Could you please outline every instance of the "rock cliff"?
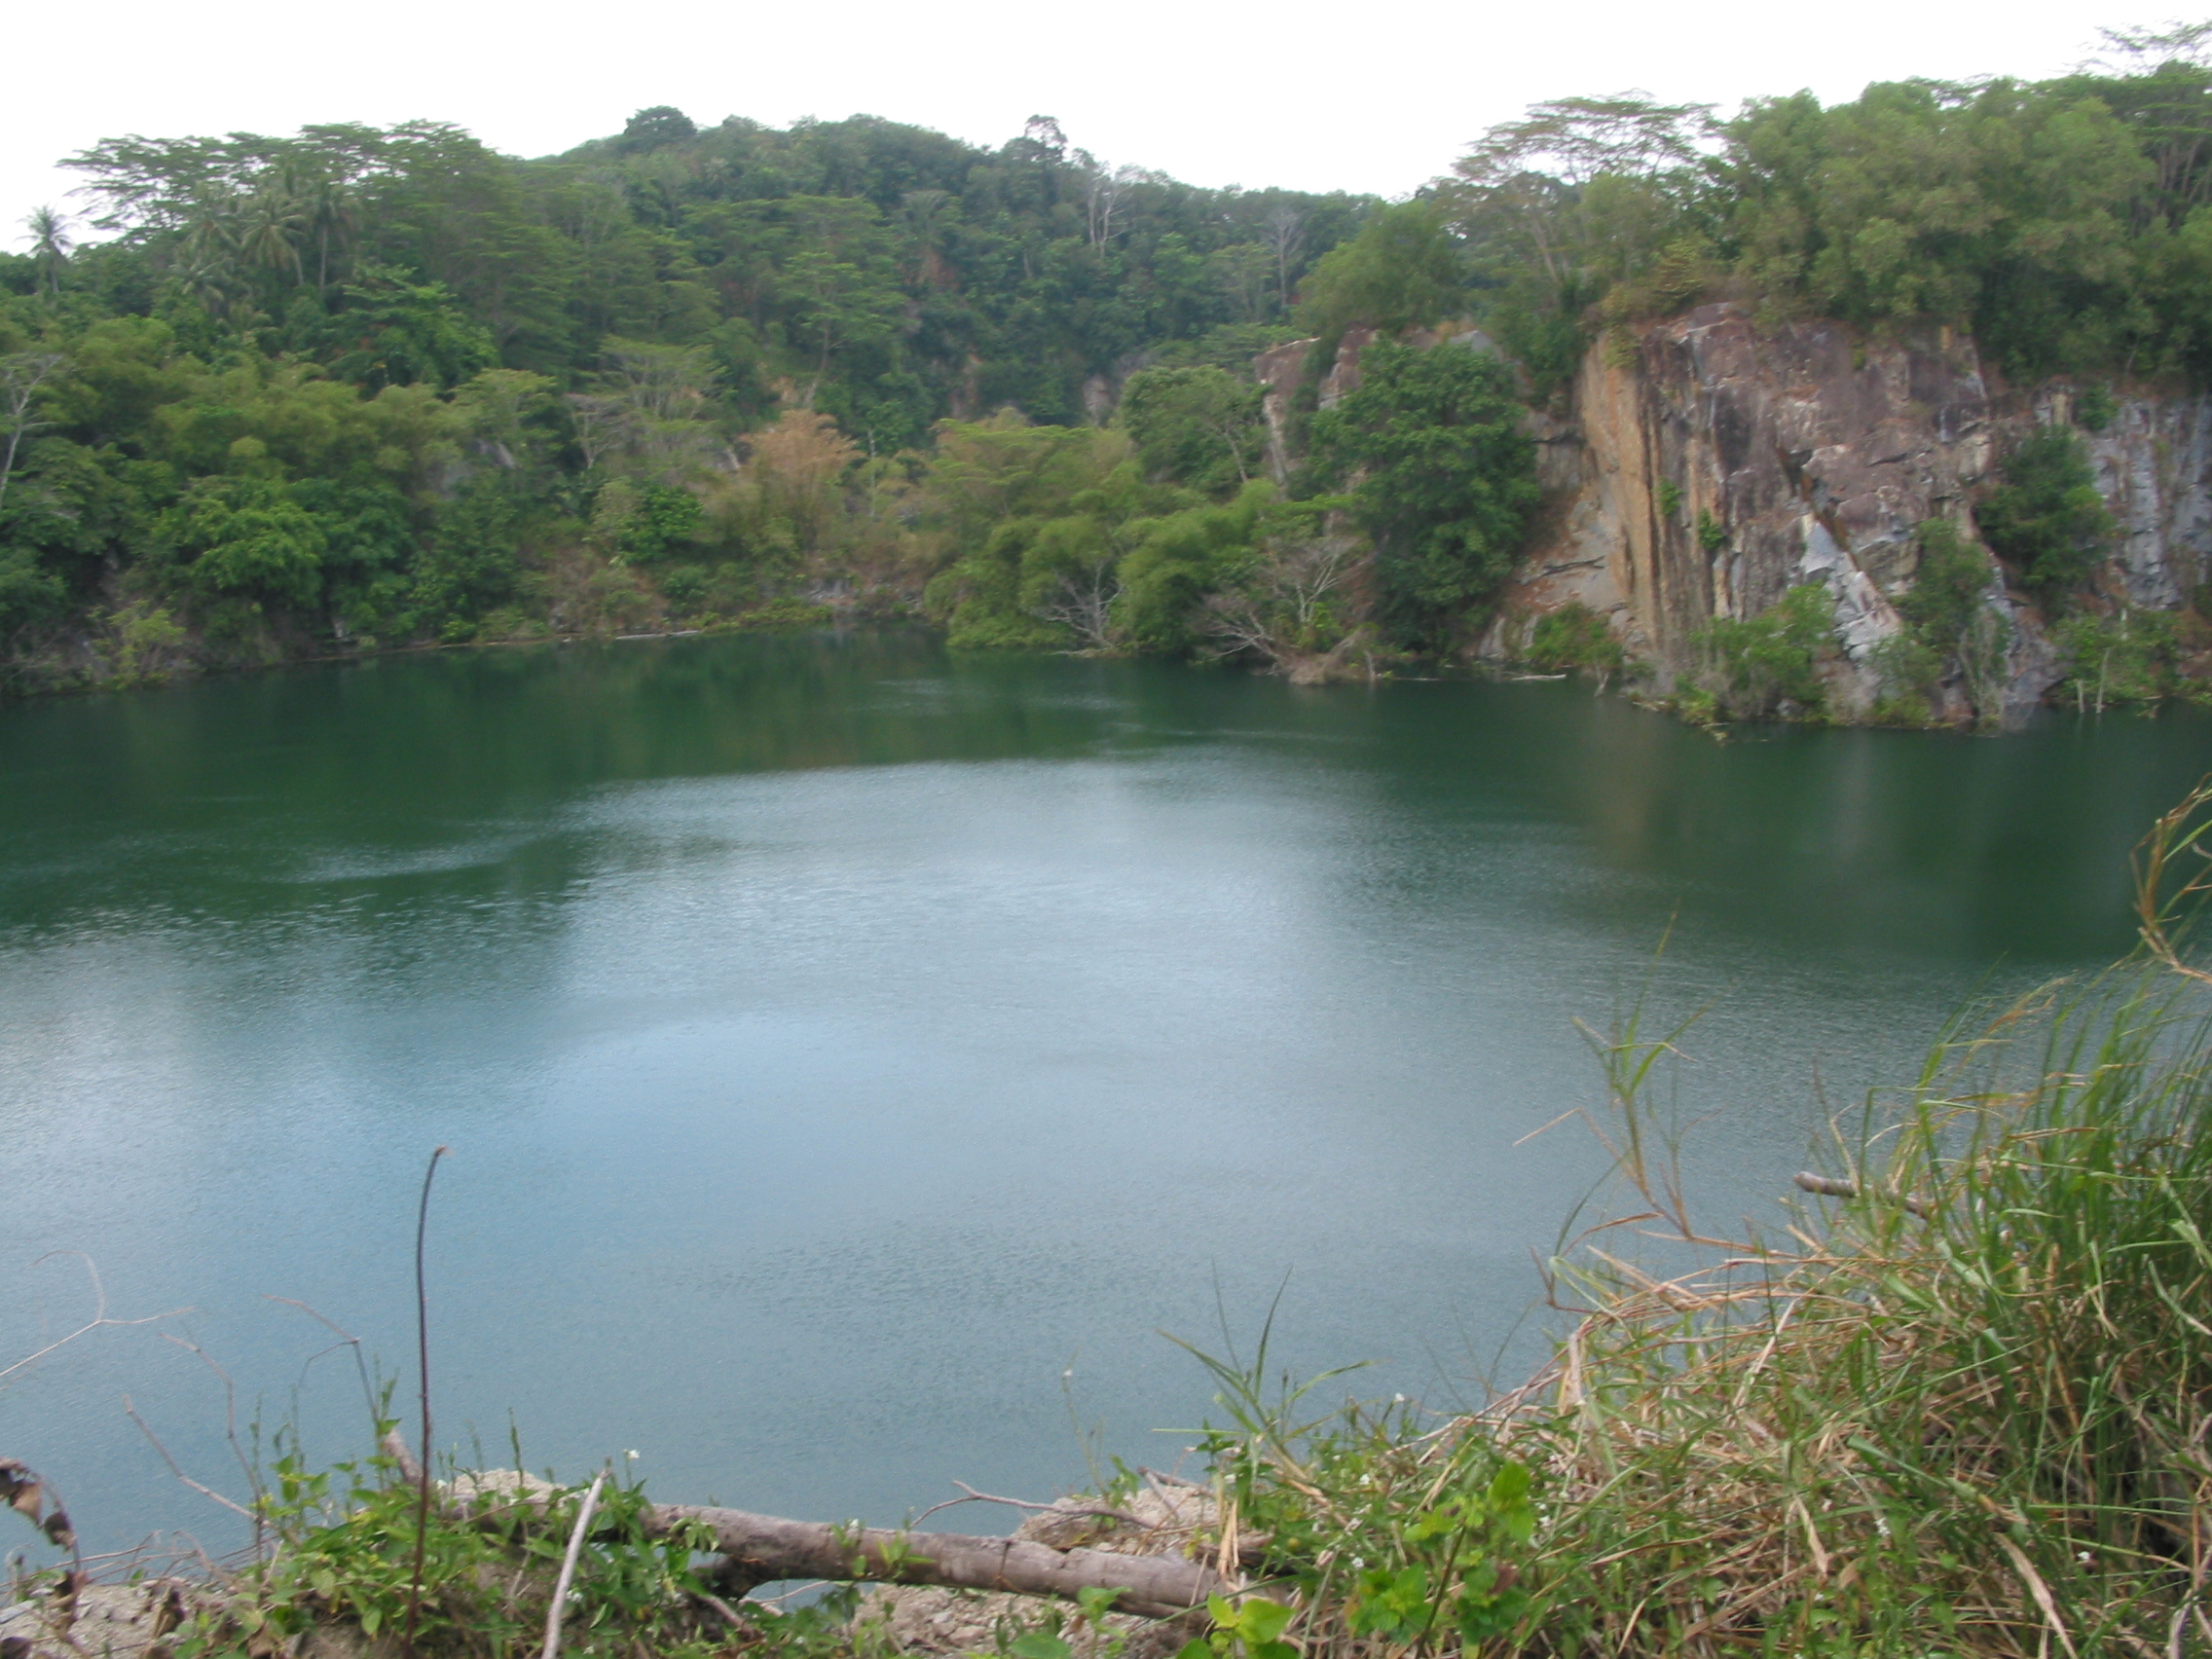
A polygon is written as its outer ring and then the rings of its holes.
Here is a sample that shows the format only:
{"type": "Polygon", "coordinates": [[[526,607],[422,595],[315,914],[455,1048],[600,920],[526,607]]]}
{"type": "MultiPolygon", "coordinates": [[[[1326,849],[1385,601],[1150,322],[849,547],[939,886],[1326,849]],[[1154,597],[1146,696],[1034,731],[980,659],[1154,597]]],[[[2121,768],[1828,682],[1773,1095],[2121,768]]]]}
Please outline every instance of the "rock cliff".
{"type": "MultiPolygon", "coordinates": [[[[1972,535],[1970,504],[2005,448],[2038,420],[2066,419],[2073,390],[2060,384],[2022,393],[1995,384],[1969,338],[1934,329],[1875,343],[1831,320],[1763,327],[1734,304],[1708,305],[1647,330],[1628,352],[1594,350],[1584,361],[1566,419],[1539,423],[1541,463],[1554,499],[1485,649],[1505,653],[1535,617],[1577,598],[1607,617],[1630,650],[1671,676],[1690,665],[1692,632],[1714,616],[1755,616],[1795,584],[1818,580],[1830,587],[1847,660],[1835,688],[1846,707],[1864,706],[1876,688],[1866,654],[1900,626],[1893,602],[1910,584],[1916,562],[1913,530],[1927,518],[1951,518],[1972,535]]],[[[2116,417],[2087,442],[2121,533],[2101,583],[2114,598],[2143,608],[2181,606],[2212,567],[2212,399],[2137,390],[2119,397],[2116,417]]],[[[1994,582],[1988,602],[2011,610],[2016,630],[2009,706],[2038,701],[2056,673],[2039,617],[1994,582]]]]}
{"type": "MultiPolygon", "coordinates": [[[[1628,349],[1601,346],[1588,353],[1562,414],[1531,416],[1549,500],[1482,654],[1512,656],[1539,617],[1576,600],[1604,616],[1633,656],[1653,664],[1664,685],[1694,663],[1693,633],[1715,616],[1756,616],[1793,585],[1821,580],[1832,591],[1843,652],[1831,690],[1844,711],[1864,708],[1879,687],[1867,654],[1901,626],[1894,605],[1915,574],[1915,528],[1927,518],[1951,518],[1972,535],[1971,505],[2008,445],[2038,422],[2069,417],[2074,389],[2063,384],[2009,389],[1982,364],[1971,339],[1936,328],[1877,342],[1832,320],[1763,326],[1740,306],[1714,303],[1647,328],[1628,349]]],[[[2098,585],[2112,600],[2141,608],[2178,608],[2212,575],[2212,397],[2122,387],[2111,422],[2086,440],[2120,533],[2098,585]]],[[[2034,609],[1994,580],[1986,603],[2010,611],[2014,625],[2008,712],[2034,705],[2057,677],[2054,654],[2034,609]]],[[[1280,433],[1296,384],[1294,347],[1260,359],[1272,427],[1280,433]]],[[[1360,339],[1350,336],[1320,394],[1324,403],[1353,381],[1360,339]]],[[[1484,347],[1463,325],[1429,335],[1484,347]]]]}

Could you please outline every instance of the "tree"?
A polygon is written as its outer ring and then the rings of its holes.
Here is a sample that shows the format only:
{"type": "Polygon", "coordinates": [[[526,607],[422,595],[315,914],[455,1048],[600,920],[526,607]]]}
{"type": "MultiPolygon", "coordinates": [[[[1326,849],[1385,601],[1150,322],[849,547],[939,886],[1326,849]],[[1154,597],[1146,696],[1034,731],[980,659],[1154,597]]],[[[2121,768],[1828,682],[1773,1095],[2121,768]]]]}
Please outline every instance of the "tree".
{"type": "Polygon", "coordinates": [[[1276,274],[1277,303],[1280,310],[1288,312],[1291,301],[1291,267],[1303,250],[1308,229],[1306,216],[1293,207],[1284,204],[1268,215],[1264,229],[1264,241],[1272,256],[1276,274]]]}
{"type": "Polygon", "coordinates": [[[65,361],[61,353],[49,351],[25,351],[0,357],[0,435],[5,435],[5,448],[0,450],[0,506],[4,503],[23,436],[44,424],[31,414],[40,390],[65,361]]]}
{"type": "Polygon", "coordinates": [[[1376,545],[1376,579],[1386,617],[1402,639],[1417,645],[1437,645],[1453,617],[1487,601],[1509,573],[1540,493],[1534,474],[1534,452],[1508,368],[1494,356],[1452,345],[1422,350],[1382,342],[1363,352],[1361,386],[1312,422],[1315,476],[1349,488],[1352,510],[1376,545]]]}
{"type": "Polygon", "coordinates": [[[1321,257],[1300,288],[1300,320],[1329,347],[1350,326],[1363,323],[1387,334],[1448,316],[1465,305],[1466,277],[1458,248],[1436,205],[1418,201],[1382,208],[1371,214],[1356,237],[1321,257]]]}
{"type": "Polygon", "coordinates": [[[282,484],[267,479],[216,477],[200,480],[165,521],[166,540],[186,561],[186,576],[193,587],[210,599],[237,595],[273,598],[299,607],[312,606],[318,594],[326,536],[313,514],[297,502],[282,484]]]}
{"type": "Polygon", "coordinates": [[[1538,277],[1550,306],[1565,311],[1597,297],[1591,282],[1628,276],[1677,232],[1679,218],[1698,191],[1703,142],[1711,131],[1710,104],[1665,105],[1636,95],[1610,98],[1572,97],[1533,105],[1523,119],[1493,127],[1457,161],[1441,200],[1463,233],[1483,247],[1486,263],[1527,267],[1538,277]]]}
{"type": "Polygon", "coordinates": [[[653,106],[640,110],[630,117],[621,135],[610,146],[618,155],[633,155],[690,140],[697,136],[697,126],[682,111],[672,106],[653,106]]]}
{"type": "Polygon", "coordinates": [[[22,223],[30,234],[31,255],[36,269],[46,281],[51,297],[58,298],[60,273],[66,266],[74,242],[69,233],[72,219],[50,204],[35,207],[22,223]]]}
{"type": "Polygon", "coordinates": [[[1124,388],[1118,416],[1136,443],[1140,459],[1150,473],[1218,496],[1248,482],[1266,447],[1266,430],[1261,417],[1263,388],[1212,366],[1151,368],[1133,375],[1124,388]]]}
{"type": "Polygon", "coordinates": [[[1975,521],[1989,546],[2014,567],[2023,585],[2046,599],[2060,600],[2084,584],[2108,546],[2116,524],[2095,485],[2095,471],[2078,435],[2064,426],[2044,426],[2015,446],[2000,464],[2004,482],[1975,510],[1975,521]]]}

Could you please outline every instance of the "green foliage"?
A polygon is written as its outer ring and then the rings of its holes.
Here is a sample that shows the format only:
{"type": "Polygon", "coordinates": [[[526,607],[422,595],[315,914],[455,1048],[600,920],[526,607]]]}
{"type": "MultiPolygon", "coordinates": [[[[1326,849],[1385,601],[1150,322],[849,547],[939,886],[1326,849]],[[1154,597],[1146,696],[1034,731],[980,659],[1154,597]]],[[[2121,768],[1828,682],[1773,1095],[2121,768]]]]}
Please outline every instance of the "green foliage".
{"type": "Polygon", "coordinates": [[[319,597],[326,537],[314,516],[297,502],[287,486],[272,480],[246,477],[211,477],[199,480],[162,521],[161,534],[182,563],[185,578],[196,592],[211,599],[238,595],[308,608],[319,597]]]}
{"type": "Polygon", "coordinates": [[[2098,383],[2082,387],[2073,397],[2072,416],[2075,423],[2090,432],[2100,433],[2107,429],[2118,413],[2118,406],[2109,387],[2098,383]]]}
{"type": "Polygon", "coordinates": [[[1325,482],[1348,484],[1353,512],[1376,544],[1375,573],[1385,615],[1402,640],[1423,644],[1440,642],[1455,616],[1489,600],[1509,573],[1540,493],[1534,474],[1534,454],[1508,368],[1492,355],[1446,346],[1425,351],[1380,342],[1362,353],[1360,387],[1312,421],[1313,471],[1325,482]]]}
{"type": "Polygon", "coordinates": [[[120,608],[109,618],[116,640],[116,683],[127,687],[157,682],[165,677],[163,665],[169,654],[187,645],[187,632],[167,608],[153,606],[142,601],[120,608]]]}
{"type": "Polygon", "coordinates": [[[1700,549],[1710,557],[1716,555],[1728,547],[1729,535],[1726,526],[1706,509],[1700,509],[1696,524],[1696,535],[1700,549]]]}
{"type": "Polygon", "coordinates": [[[2066,618],[2053,632],[2064,675],[2058,694],[2081,709],[2101,713],[2108,704],[2145,704],[2159,701],[2181,688],[2182,628],[2173,615],[2125,609],[2113,617],[2079,612],[2066,618]]]}
{"type": "Polygon", "coordinates": [[[0,547],[0,639],[60,612],[67,599],[60,578],[41,567],[36,551],[23,546],[0,547]]]}
{"type": "Polygon", "coordinates": [[[705,513],[697,496],[681,486],[615,478],[600,488],[591,514],[592,531],[624,558],[648,563],[665,557],[674,547],[695,540],[703,528],[705,513]]]}
{"type": "Polygon", "coordinates": [[[1136,443],[1138,455],[1150,475],[1218,497],[1245,485],[1257,470],[1266,447],[1266,431],[1261,418],[1262,388],[1249,380],[1211,366],[1146,369],[1131,377],[1124,387],[1118,418],[1136,443]]]}
{"type": "Polygon", "coordinates": [[[1319,338],[1323,351],[1331,350],[1348,327],[1365,324],[1385,335],[1455,315],[1466,307],[1467,276],[1458,248],[1440,211],[1431,203],[1416,201],[1371,212],[1357,236],[1327,254],[1316,265],[1300,289],[1300,322],[1319,338]]]}
{"type": "Polygon", "coordinates": [[[1801,718],[1818,715],[1826,695],[1819,671],[1824,655],[1834,647],[1834,604],[1825,583],[1814,582],[1790,588],[1776,605],[1750,618],[1717,617],[1696,632],[1692,639],[1701,654],[1706,688],[1730,718],[1765,719],[1793,704],[1801,718]]]}
{"type": "Polygon", "coordinates": [[[1189,651],[1199,645],[1203,628],[1198,607],[1205,593],[1225,585],[1244,569],[1255,541],[1260,538],[1276,495],[1271,485],[1256,480],[1226,505],[1197,505],[1148,520],[1118,571],[1121,587],[1114,613],[1124,638],[1136,648],[1168,653],[1189,651]]]}
{"type": "Polygon", "coordinates": [[[1182,1343],[1212,1374],[1226,1422],[1209,1422],[1199,1439],[1221,1494],[1234,1506],[1239,1525],[1269,1540],[1262,1575],[1298,1591],[1297,1607],[1260,1597],[1210,1603],[1211,1636],[1185,1647],[1177,1659],[1284,1659],[1291,1617],[1300,1617],[1306,1651],[1344,1651],[1343,1643],[1379,1641],[1419,1651],[1469,1650],[1511,1630],[1530,1610],[1526,1572],[1539,1519],[1534,1473],[1483,1433],[1427,1434],[1419,1413],[1402,1401],[1312,1413],[1307,1398],[1345,1371],[1269,1385],[1272,1316],[1250,1360],[1211,1355],[1182,1343]]]}
{"type": "Polygon", "coordinates": [[[1872,716],[1877,724],[1921,725],[1934,719],[1938,686],[1956,671],[1977,719],[1985,722],[2001,716],[2011,627],[2009,614],[1988,602],[1994,574],[1982,552],[1964,540],[1951,520],[1928,520],[1917,527],[1918,560],[1911,587],[1895,602],[1904,629],[1876,647],[1872,660],[1885,687],[1872,716]]]}
{"type": "Polygon", "coordinates": [[[1621,672],[1626,662],[1626,651],[1602,615],[1577,599],[1539,618],[1531,633],[1526,661],[1539,672],[1587,671],[1607,679],[1621,672]]]}
{"type": "Polygon", "coordinates": [[[1672,523],[1679,511],[1682,499],[1682,492],[1678,484],[1671,479],[1661,479],[1657,485],[1655,494],[1660,518],[1664,522],[1672,523]]]}
{"type": "Polygon", "coordinates": [[[1899,616],[1925,642],[1939,650],[1952,650],[1991,585],[1992,572],[1981,554],[1960,536],[1957,525],[1950,520],[1934,519],[1923,522],[1917,530],[1919,556],[1911,588],[1896,602],[1899,616]]]}
{"type": "MultiPolygon", "coordinates": [[[[179,1659],[273,1651],[325,1623],[356,1627],[369,1641],[394,1640],[405,1627],[415,1580],[420,1494],[384,1456],[311,1471],[285,1451],[271,1465],[254,1507],[257,1529],[276,1546],[240,1575],[236,1591],[215,1610],[183,1627],[174,1643],[179,1659]]],[[[416,1652],[502,1659],[541,1636],[548,1603],[582,1493],[574,1489],[554,1489],[541,1499],[480,1499],[476,1513],[462,1517],[433,1505],[424,1534],[416,1652]]],[[[685,1526],[658,1538],[647,1534],[643,1488],[608,1481],[596,1505],[564,1624],[566,1646],[581,1655],[663,1651],[698,1641],[711,1627],[692,1560],[708,1535],[685,1526]]]]}
{"type": "Polygon", "coordinates": [[[1975,511],[1976,525],[1991,547],[2013,567],[2022,584],[2046,600],[2061,601],[2084,585],[2108,547],[2116,526],[2096,488],[2094,471],[2079,435],[2064,427],[2046,425],[2015,445],[2001,463],[2005,482],[1975,511]]]}

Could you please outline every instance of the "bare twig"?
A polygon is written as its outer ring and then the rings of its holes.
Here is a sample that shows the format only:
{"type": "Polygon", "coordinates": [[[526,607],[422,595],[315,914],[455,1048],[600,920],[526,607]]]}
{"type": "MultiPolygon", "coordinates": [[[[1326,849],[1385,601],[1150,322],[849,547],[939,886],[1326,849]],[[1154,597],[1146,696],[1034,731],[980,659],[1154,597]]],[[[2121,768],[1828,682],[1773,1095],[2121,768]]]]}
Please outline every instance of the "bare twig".
{"type": "Polygon", "coordinates": [[[444,1144],[435,1148],[428,1161],[420,1198],[416,1246],[421,1429],[422,1435],[419,1479],[418,1530],[402,1646],[409,1659],[414,1659],[416,1630],[419,1617],[430,1503],[431,1426],[427,1335],[427,1310],[424,1264],[427,1213],[431,1186],[438,1164],[449,1149],[444,1144]]]}
{"type": "Polygon", "coordinates": [[[223,1384],[226,1398],[226,1439],[256,1501],[254,1542],[257,1559],[262,1552],[263,1532],[261,1500],[267,1494],[254,1463],[239,1441],[236,1419],[236,1386],[229,1374],[194,1342],[164,1332],[163,1339],[192,1353],[212,1371],[223,1384]]]}
{"type": "Polygon", "coordinates": [[[727,1602],[710,1592],[702,1590],[694,1593],[698,1599],[733,1628],[740,1631],[748,1631],[754,1627],[727,1602]]]}
{"type": "Polygon", "coordinates": [[[1150,1530],[1160,1525],[1123,1510],[1104,1507],[1074,1505],[1063,1500],[1049,1502],[1034,1502],[979,1493],[962,1481],[951,1482],[966,1495],[936,1504],[915,1517],[914,1524],[940,1510],[973,1501],[988,1502],[1038,1512],[1049,1512],[1074,1517],[1092,1516],[1120,1521],[1150,1530]]]}
{"type": "MultiPolygon", "coordinates": [[[[341,1340],[335,1346],[347,1346],[351,1349],[364,1394],[364,1401],[372,1422],[376,1420],[376,1398],[359,1339],[348,1332],[304,1301],[276,1295],[266,1295],[265,1299],[295,1308],[335,1333],[341,1340]]],[[[303,1383],[307,1370],[317,1359],[333,1349],[326,1348],[310,1357],[302,1369],[303,1383]]]]}
{"type": "Polygon", "coordinates": [[[258,1519],[252,1511],[186,1475],[171,1454],[136,1411],[129,1395],[123,1397],[126,1414],[141,1431],[182,1484],[258,1525],[258,1519]]]}
{"type": "Polygon", "coordinates": [[[75,1256],[84,1262],[93,1290],[95,1306],[93,1317],[82,1326],[0,1370],[1,1381],[96,1329],[105,1326],[127,1326],[146,1324],[193,1311],[190,1308],[174,1309],[159,1314],[130,1319],[112,1318],[107,1313],[107,1297],[92,1259],[85,1252],[74,1250],[55,1250],[36,1258],[30,1265],[35,1268],[57,1256],[75,1256]]]}
{"type": "Polygon", "coordinates": [[[543,1659],[557,1659],[567,1603],[580,1551],[606,1477],[603,1470],[594,1479],[582,1501],[568,1544],[547,1615],[543,1659]]]}

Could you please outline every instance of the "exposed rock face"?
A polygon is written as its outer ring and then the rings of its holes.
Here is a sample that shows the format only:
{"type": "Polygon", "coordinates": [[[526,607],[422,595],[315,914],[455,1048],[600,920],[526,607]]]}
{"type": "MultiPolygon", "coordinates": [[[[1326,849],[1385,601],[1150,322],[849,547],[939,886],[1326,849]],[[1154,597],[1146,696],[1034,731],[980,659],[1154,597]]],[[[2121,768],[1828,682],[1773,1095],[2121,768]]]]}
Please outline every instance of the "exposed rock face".
{"type": "MultiPolygon", "coordinates": [[[[1663,683],[1695,666],[1694,633],[1713,618],[1756,616],[1795,585],[1820,580],[1832,591],[1845,656],[1831,688],[1844,712],[1863,709],[1880,688],[1868,653],[1901,626],[1894,605],[1915,575],[1917,525],[1947,517],[1972,537],[1972,508],[2005,449],[2038,424],[2071,419],[2074,390],[2062,382],[2022,393],[1995,383],[1969,338],[1933,328],[1875,342],[1833,320],[1761,327],[1740,306],[1709,304],[1647,329],[1628,358],[1595,348],[1585,359],[1564,417],[1530,416],[1549,503],[1482,653],[1512,656],[1541,616],[1576,600],[1604,615],[1632,654],[1656,666],[1663,683]]],[[[2212,577],[2212,397],[2126,388],[2106,430],[2084,436],[2120,534],[2099,586],[2116,604],[2176,609],[2212,577]]],[[[2060,672],[2039,615],[1993,577],[1988,603],[2012,620],[2008,714],[2034,706],[2060,672]]],[[[1256,359],[1278,481],[1294,461],[1287,436],[1312,341],[1281,346],[1256,359]]],[[[1323,408],[1358,386],[1359,357],[1375,331],[1350,330],[1316,391],[1323,408]]],[[[1407,336],[1409,343],[1489,349],[1490,341],[1461,322],[1407,336]]]]}
{"type": "MultiPolygon", "coordinates": [[[[2065,387],[2020,398],[1992,386],[1970,340],[1936,329],[1875,343],[1831,320],[1760,328],[1740,307],[1717,303],[1652,327],[1625,362],[1599,349],[1584,361],[1567,421],[1536,420],[1542,477],[1555,496],[1485,652],[1508,655],[1539,616],[1576,599],[1606,616],[1628,648],[1669,679],[1693,665],[1692,634],[1714,616],[1756,616],[1794,585],[1819,579],[1830,587],[1847,658],[1833,688],[1845,710],[1863,707],[1879,688],[1867,653],[1900,627],[1893,603],[1915,573],[1914,527],[1928,518],[1951,518],[1972,535],[1971,502],[2004,448],[2039,419],[2065,418],[2065,387]]],[[[2106,498],[2124,528],[2103,585],[2124,603],[2166,609],[2184,604],[2212,566],[2212,400],[2139,392],[2121,398],[2117,418],[2089,442],[2106,498]]],[[[2010,610],[2016,627],[2009,713],[2035,703],[2057,674],[2035,615],[1993,581],[1989,604],[2010,610]]]]}

